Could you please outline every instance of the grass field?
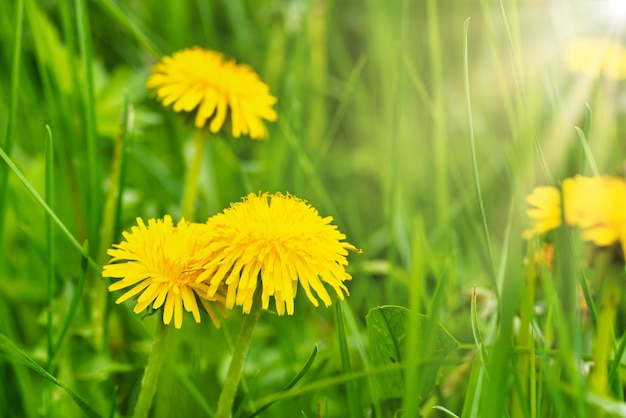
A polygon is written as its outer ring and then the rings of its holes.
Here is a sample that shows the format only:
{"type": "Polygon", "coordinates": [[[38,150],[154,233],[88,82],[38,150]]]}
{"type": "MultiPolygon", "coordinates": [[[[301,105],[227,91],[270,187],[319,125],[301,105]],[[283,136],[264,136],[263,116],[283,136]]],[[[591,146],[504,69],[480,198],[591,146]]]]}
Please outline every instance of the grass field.
{"type": "MultiPolygon", "coordinates": [[[[617,1],[445,0],[281,0],[235,1],[13,0],[0,2],[0,400],[0,417],[133,416],[161,312],[133,314],[134,301],[114,304],[121,293],[106,291],[112,280],[101,275],[110,258],[105,252],[138,222],[171,215],[176,223],[184,211],[189,221],[204,222],[251,192],[289,193],[307,201],[336,226],[361,253],[348,254],[349,297],[315,308],[300,289],[293,315],[278,316],[272,301],[257,322],[232,411],[232,417],[579,417],[626,416],[623,387],[626,311],[618,298],[624,277],[624,256],[611,257],[620,246],[595,248],[570,227],[524,241],[521,233],[530,227],[525,198],[538,185],[558,186],[573,175],[617,175],[626,155],[624,135],[626,52],[610,49],[609,65],[596,59],[602,48],[571,48],[574,39],[602,39],[625,44],[626,15],[617,1]],[[153,65],[166,55],[194,46],[210,48],[251,66],[276,98],[277,121],[266,123],[269,139],[233,138],[228,128],[207,136],[201,155],[197,197],[190,212],[181,209],[186,177],[195,158],[193,118],[160,104],[145,86],[153,65]]],[[[246,315],[236,306],[217,330],[205,314],[198,325],[187,312],[180,330],[170,325],[162,353],[164,360],[149,417],[213,417],[246,315]]]]}

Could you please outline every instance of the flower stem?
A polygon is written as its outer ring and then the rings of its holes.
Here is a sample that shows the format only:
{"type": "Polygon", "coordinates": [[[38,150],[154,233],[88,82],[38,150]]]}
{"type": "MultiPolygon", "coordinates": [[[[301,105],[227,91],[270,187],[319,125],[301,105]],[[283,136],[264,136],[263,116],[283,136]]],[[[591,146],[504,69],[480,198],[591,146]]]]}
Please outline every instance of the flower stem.
{"type": "Polygon", "coordinates": [[[194,136],[193,153],[192,161],[186,176],[181,207],[182,216],[189,221],[193,221],[195,216],[195,203],[197,198],[198,186],[198,180],[206,143],[205,132],[203,129],[197,129],[194,136]]]}
{"type": "Polygon", "coordinates": [[[236,342],[224,385],[219,397],[216,416],[218,418],[230,418],[232,414],[232,407],[242,373],[245,360],[248,351],[250,347],[254,330],[262,309],[261,297],[262,289],[259,285],[256,290],[250,313],[245,315],[241,329],[236,342]]]}
{"type": "Polygon", "coordinates": [[[615,267],[611,261],[607,260],[602,260],[608,265],[600,266],[602,276],[603,286],[601,292],[600,309],[598,317],[596,331],[592,343],[592,358],[594,363],[594,367],[589,377],[589,388],[592,393],[602,397],[609,396],[608,365],[613,344],[613,327],[621,292],[622,276],[620,270],[615,267]]]}
{"type": "Polygon", "coordinates": [[[152,401],[157,388],[159,374],[163,363],[167,330],[168,327],[160,320],[158,320],[153,346],[145,369],[138,400],[134,408],[133,418],[143,418],[147,417],[152,404],[152,401]]]}

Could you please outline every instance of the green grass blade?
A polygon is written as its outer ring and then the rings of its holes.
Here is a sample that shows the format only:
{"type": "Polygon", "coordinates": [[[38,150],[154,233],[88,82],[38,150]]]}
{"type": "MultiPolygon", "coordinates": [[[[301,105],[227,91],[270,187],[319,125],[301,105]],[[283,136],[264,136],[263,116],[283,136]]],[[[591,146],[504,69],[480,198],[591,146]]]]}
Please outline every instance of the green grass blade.
{"type": "MultiPolygon", "coordinates": [[[[15,30],[12,47],[11,68],[11,74],[9,98],[9,108],[6,133],[2,147],[6,149],[6,153],[10,155],[13,147],[15,132],[15,123],[20,81],[20,74],[21,48],[23,34],[24,8],[24,0],[18,0],[15,5],[15,30]]],[[[8,184],[9,170],[3,164],[0,168],[0,261],[3,257],[4,231],[8,201],[8,184]]]]}
{"type": "Polygon", "coordinates": [[[434,408],[433,409],[439,410],[443,412],[447,415],[456,418],[461,418],[448,409],[440,405],[436,405],[432,407],[434,408]]]}
{"type": "Polygon", "coordinates": [[[82,299],[84,286],[88,272],[88,263],[84,255],[88,253],[88,247],[86,242],[83,249],[83,260],[81,272],[77,285],[69,305],[69,309],[66,317],[61,327],[61,330],[54,347],[52,359],[50,361],[54,360],[54,356],[60,351],[70,326],[82,299]]]}
{"type": "Polygon", "coordinates": [[[89,404],[69,388],[40,366],[25,353],[17,347],[16,347],[14,343],[3,334],[0,334],[0,356],[4,357],[10,361],[13,364],[25,366],[36,372],[47,380],[62,388],[66,392],[88,417],[93,418],[100,418],[100,414],[90,407],[89,404]]]}
{"type": "MultiPolygon", "coordinates": [[[[101,192],[99,162],[99,155],[100,149],[96,126],[93,63],[93,56],[90,35],[90,28],[87,11],[86,0],[75,0],[76,21],[82,68],[84,75],[84,83],[81,87],[82,100],[85,122],[85,135],[87,154],[87,164],[86,175],[88,186],[88,236],[93,243],[97,243],[97,233],[100,220],[101,206],[100,198],[101,192]]],[[[97,246],[91,247],[96,250],[97,246]]]]}
{"type": "MultiPolygon", "coordinates": [[[[53,233],[53,223],[51,218],[48,214],[45,219],[45,243],[47,263],[46,269],[47,271],[47,307],[47,352],[48,358],[47,369],[52,370],[51,365],[52,358],[54,357],[53,312],[52,305],[53,305],[55,282],[54,250],[53,233]]],[[[46,125],[46,135],[45,158],[46,162],[45,169],[45,201],[50,208],[54,208],[54,165],[53,138],[51,129],[46,125]]]]}
{"type": "Polygon", "coordinates": [[[585,132],[578,127],[575,127],[576,132],[577,132],[580,143],[582,147],[585,158],[590,167],[593,176],[599,176],[600,174],[598,167],[588,142],[585,132]]]}
{"type": "Polygon", "coordinates": [[[46,203],[29,181],[25,177],[6,153],[3,148],[0,147],[0,156],[6,163],[9,167],[35,199],[49,215],[54,220],[57,225],[66,236],[71,244],[77,249],[80,254],[87,258],[88,262],[96,271],[100,272],[101,270],[100,266],[86,253],[82,245],[80,244],[54,212],[46,203]]]}
{"type": "MultiPolygon", "coordinates": [[[[289,390],[295,386],[305,375],[311,367],[316,357],[317,357],[318,349],[317,345],[315,345],[313,350],[302,368],[294,378],[283,388],[281,392],[285,392],[289,390]]],[[[246,418],[252,418],[258,415],[264,411],[272,405],[275,401],[267,403],[261,407],[256,411],[252,414],[246,418]]],[[[346,384],[350,383],[351,381],[347,379],[346,384]]]]}
{"type": "Polygon", "coordinates": [[[469,58],[468,49],[468,34],[470,17],[464,21],[464,69],[465,91],[469,128],[470,143],[472,160],[473,174],[477,198],[481,219],[482,226],[489,256],[491,271],[495,278],[495,261],[490,236],[483,200],[478,170],[478,166],[473,122],[469,78],[469,66],[468,62],[469,58]]]}
{"type": "MultiPolygon", "coordinates": [[[[351,374],[353,371],[348,344],[347,334],[341,300],[336,302],[336,313],[337,329],[342,367],[343,374],[351,374]]],[[[345,386],[347,399],[347,407],[348,417],[356,418],[361,416],[356,387],[354,381],[347,381],[345,386]]]]}
{"type": "Polygon", "coordinates": [[[120,24],[130,31],[141,44],[156,58],[160,58],[162,54],[161,52],[135,21],[130,18],[122,11],[118,5],[111,0],[98,0],[98,2],[106,12],[107,12],[120,24]]]}

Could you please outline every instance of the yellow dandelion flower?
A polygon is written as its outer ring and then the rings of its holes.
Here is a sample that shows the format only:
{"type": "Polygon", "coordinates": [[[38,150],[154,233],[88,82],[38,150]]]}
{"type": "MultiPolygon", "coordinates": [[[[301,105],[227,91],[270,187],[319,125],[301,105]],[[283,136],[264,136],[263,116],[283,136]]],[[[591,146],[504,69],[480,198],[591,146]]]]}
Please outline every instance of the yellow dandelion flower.
{"type": "Polygon", "coordinates": [[[534,207],[527,210],[527,214],[533,223],[532,228],[523,232],[523,238],[528,239],[557,228],[561,225],[561,196],[559,191],[556,187],[544,186],[535,188],[531,194],[527,196],[526,200],[529,205],[534,207]]]}
{"type": "Polygon", "coordinates": [[[616,242],[621,241],[623,249],[626,237],[626,180],[615,177],[589,177],[578,176],[566,179],[563,183],[563,189],[565,220],[567,224],[580,227],[583,231],[582,240],[590,241],[599,246],[608,246],[616,242]]]}
{"type": "Polygon", "coordinates": [[[152,68],[152,72],[145,86],[154,91],[165,107],[173,104],[173,111],[195,112],[195,126],[202,129],[209,119],[209,130],[214,133],[220,130],[229,116],[233,136],[247,135],[253,139],[267,138],[267,130],[262,120],[273,121],[277,120],[277,113],[272,107],[278,100],[270,94],[268,87],[249,66],[236,63],[218,52],[197,47],[180,50],[171,56],[166,56],[152,68]]]}
{"type": "Polygon", "coordinates": [[[569,70],[576,73],[580,73],[595,77],[602,75],[608,78],[619,80],[626,78],[626,49],[621,45],[608,39],[596,38],[580,38],[570,41],[566,49],[565,56],[565,63],[569,70]]]}
{"type": "Polygon", "coordinates": [[[195,256],[197,251],[206,245],[206,225],[189,223],[182,218],[175,227],[170,216],[165,216],[163,220],[149,219],[147,227],[141,218],[137,218],[138,226],[133,226],[130,233],[123,232],[125,240],[107,251],[112,258],[103,269],[103,277],[122,278],[108,287],[111,292],[126,288],[131,288],[115,301],[119,304],[138,294],[139,296],[133,312],[139,314],[151,305],[154,310],[164,306],[163,323],[168,325],[174,316],[174,324],[177,329],[181,328],[183,319],[183,308],[192,314],[196,322],[200,322],[200,312],[198,306],[198,299],[217,328],[221,326],[213,305],[217,302],[217,307],[221,309],[224,297],[214,290],[211,297],[207,296],[209,288],[206,284],[195,282],[201,271],[191,268],[199,261],[195,256]]]}
{"type": "Polygon", "coordinates": [[[226,306],[231,309],[235,304],[243,307],[243,313],[249,313],[259,278],[262,288],[262,309],[268,309],[269,299],[273,296],[278,314],[283,315],[286,311],[290,316],[294,311],[294,298],[299,284],[313,305],[320,306],[312,291],[328,306],[332,303],[331,298],[323,284],[329,284],[341,300],[350,293],[343,282],[352,278],[345,270],[348,250],[359,252],[352,244],[342,241],[346,237],[332,224],[332,217],[320,217],[317,210],[304,201],[290,195],[264,193],[260,194],[250,194],[239,202],[207,221],[211,234],[210,244],[197,255],[207,261],[202,264],[204,271],[197,277],[197,282],[206,282],[209,286],[208,296],[214,295],[222,285],[227,287],[226,306]]]}

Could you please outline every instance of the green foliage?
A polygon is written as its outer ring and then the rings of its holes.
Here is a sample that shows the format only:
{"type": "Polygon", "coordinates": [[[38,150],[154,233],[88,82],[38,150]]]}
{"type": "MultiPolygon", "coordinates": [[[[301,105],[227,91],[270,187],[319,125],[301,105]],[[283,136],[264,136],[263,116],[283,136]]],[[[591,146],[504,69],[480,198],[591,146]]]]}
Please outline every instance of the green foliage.
{"type": "MultiPolygon", "coordinates": [[[[588,382],[593,340],[600,316],[598,274],[591,262],[595,254],[566,230],[545,239],[556,246],[554,267],[534,263],[543,248],[539,240],[526,243],[519,237],[527,225],[524,197],[538,184],[558,185],[567,175],[617,172],[626,154],[623,81],[570,73],[563,52],[570,37],[608,37],[606,29],[625,24],[598,2],[462,1],[250,0],[230,1],[0,0],[0,220],[0,417],[131,416],[137,397],[157,315],[136,316],[130,303],[115,305],[100,274],[109,249],[138,218],[180,217],[184,180],[192,160],[194,129],[187,117],[162,107],[144,87],[151,67],[162,55],[195,45],[212,48],[251,66],[278,99],[278,122],[268,124],[270,140],[233,139],[227,131],[210,138],[203,153],[195,218],[201,222],[251,191],[288,192],[306,200],[334,222],[363,253],[349,255],[350,296],[329,309],[313,307],[300,293],[293,316],[279,317],[270,309],[259,319],[235,403],[238,416],[335,417],[353,416],[566,417],[624,416],[624,302],[616,306],[617,323],[602,333],[611,341],[603,394],[594,393],[588,382]]],[[[152,417],[213,416],[242,316],[232,311],[217,331],[204,316],[200,325],[187,318],[182,330],[170,332],[152,417]]]]}
{"type": "MultiPolygon", "coordinates": [[[[402,401],[399,395],[406,393],[404,367],[411,363],[410,358],[419,355],[415,353],[408,353],[406,341],[410,320],[407,309],[396,306],[382,306],[370,310],[366,317],[369,340],[369,344],[373,365],[383,368],[395,364],[401,366],[397,370],[381,374],[377,379],[378,402],[391,404],[396,400],[402,401]]],[[[411,331],[430,338],[423,338],[421,342],[429,351],[420,357],[426,359],[424,363],[412,366],[419,368],[420,379],[416,387],[411,389],[411,393],[423,402],[434,388],[440,368],[445,361],[448,354],[457,348],[458,342],[437,322],[426,316],[420,315],[417,322],[417,327],[411,331]]],[[[395,410],[389,415],[383,414],[383,416],[394,416],[395,410]]]]}

